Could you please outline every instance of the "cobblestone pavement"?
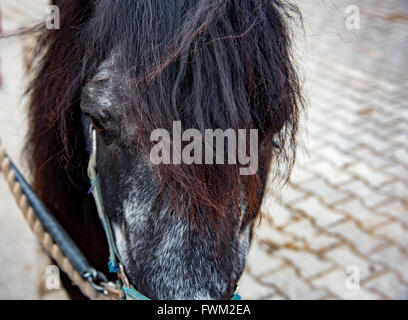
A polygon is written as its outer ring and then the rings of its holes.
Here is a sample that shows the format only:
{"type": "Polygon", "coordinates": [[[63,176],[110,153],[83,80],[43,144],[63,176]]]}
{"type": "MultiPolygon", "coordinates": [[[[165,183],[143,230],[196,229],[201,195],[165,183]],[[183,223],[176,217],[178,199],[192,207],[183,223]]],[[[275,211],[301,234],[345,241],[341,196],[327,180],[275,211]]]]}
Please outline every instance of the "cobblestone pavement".
{"type": "MultiPolygon", "coordinates": [[[[304,34],[299,33],[296,48],[305,80],[304,85],[308,103],[307,118],[302,121],[302,144],[290,183],[280,192],[266,198],[263,207],[264,216],[249,254],[247,268],[240,282],[242,297],[248,299],[395,299],[408,298],[408,166],[407,148],[408,94],[408,5],[404,1],[357,0],[353,1],[327,0],[298,1],[304,16],[304,34]],[[350,5],[356,5],[360,11],[360,29],[351,31],[346,28],[350,5]]],[[[0,272],[0,298],[43,298],[38,294],[36,277],[44,272],[35,262],[39,254],[34,245],[35,241],[26,227],[5,188],[2,180],[0,186],[0,238],[3,244],[13,242],[13,248],[0,248],[0,265],[14,266],[0,272]],[[16,289],[11,291],[4,291],[11,282],[16,289]]],[[[0,134],[13,154],[17,156],[22,136],[18,94],[8,89],[17,87],[18,77],[10,76],[0,93],[0,134]]],[[[3,22],[13,27],[29,11],[19,12],[13,0],[3,0],[3,22]]],[[[3,72],[19,73],[10,66],[18,53],[18,49],[2,50],[3,72]]],[[[32,1],[21,0],[32,6],[32,1]]]]}
{"type": "Polygon", "coordinates": [[[247,271],[241,281],[242,295],[247,298],[284,299],[395,299],[408,298],[408,189],[407,125],[408,117],[408,4],[402,1],[327,1],[307,0],[300,3],[305,20],[305,46],[298,46],[304,60],[305,90],[308,100],[308,118],[304,124],[304,147],[300,154],[289,184],[278,197],[268,198],[263,207],[266,215],[249,255],[247,271]],[[350,31],[346,28],[347,6],[356,4],[360,10],[360,30],[350,31]],[[360,277],[359,289],[352,285],[356,275],[360,277]]]}

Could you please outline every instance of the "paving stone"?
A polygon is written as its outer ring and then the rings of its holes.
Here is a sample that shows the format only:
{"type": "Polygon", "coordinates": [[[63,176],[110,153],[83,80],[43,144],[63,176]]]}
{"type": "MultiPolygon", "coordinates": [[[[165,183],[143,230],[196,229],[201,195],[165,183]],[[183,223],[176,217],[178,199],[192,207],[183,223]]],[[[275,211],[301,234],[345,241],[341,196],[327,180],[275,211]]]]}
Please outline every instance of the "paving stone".
{"type": "Polygon", "coordinates": [[[390,160],[383,156],[382,157],[377,155],[370,150],[365,147],[361,147],[356,155],[357,158],[362,160],[375,169],[379,169],[384,166],[388,164],[390,160]]]}
{"type": "Polygon", "coordinates": [[[303,182],[305,182],[314,178],[315,178],[315,175],[311,172],[307,170],[301,169],[300,170],[299,166],[296,166],[294,169],[290,178],[291,183],[294,184],[300,185],[303,182]]]}
{"type": "Polygon", "coordinates": [[[349,151],[353,149],[358,147],[360,144],[360,142],[356,140],[351,139],[347,136],[343,134],[343,135],[336,132],[332,132],[332,133],[329,137],[327,134],[324,138],[328,143],[330,145],[341,151],[349,151]]]}
{"type": "Polygon", "coordinates": [[[391,180],[393,178],[392,177],[382,171],[376,170],[369,167],[366,163],[362,162],[353,165],[348,168],[348,171],[351,172],[359,178],[365,181],[372,186],[378,186],[387,182],[391,180]]]}
{"type": "Polygon", "coordinates": [[[285,262],[277,255],[272,255],[268,254],[265,250],[260,247],[256,240],[254,241],[249,251],[248,258],[248,268],[251,272],[251,274],[256,275],[260,275],[272,270],[278,270],[285,262]]]}
{"type": "Polygon", "coordinates": [[[301,218],[297,212],[288,209],[282,206],[278,205],[274,206],[276,207],[271,207],[271,211],[272,211],[269,215],[271,219],[272,219],[271,224],[276,227],[280,227],[285,225],[294,220],[301,218]]]}
{"type": "Polygon", "coordinates": [[[313,193],[320,197],[323,202],[327,204],[332,204],[348,198],[348,194],[343,191],[336,190],[330,186],[321,178],[317,178],[306,183],[302,184],[301,188],[306,191],[313,193]]]}
{"type": "Polygon", "coordinates": [[[313,153],[308,153],[302,152],[298,154],[296,160],[296,166],[298,167],[307,168],[311,164],[315,163],[322,160],[322,159],[317,156],[317,155],[313,153]]]}
{"type": "Polygon", "coordinates": [[[394,164],[384,169],[385,172],[394,176],[394,178],[400,179],[402,181],[406,183],[408,183],[408,168],[402,165],[397,164],[397,165],[394,164]]]}
{"type": "Polygon", "coordinates": [[[380,225],[386,224],[390,222],[390,220],[383,216],[373,213],[373,211],[369,209],[359,201],[355,199],[350,200],[336,205],[336,209],[343,212],[353,218],[358,220],[365,228],[369,228],[380,225]]]}
{"type": "MultiPolygon", "coordinates": [[[[407,148],[401,148],[403,149],[398,149],[393,152],[391,157],[396,161],[402,164],[406,164],[406,160],[408,157],[408,153],[407,148]]],[[[407,132],[407,128],[403,128],[405,129],[401,132],[407,132]]]]}
{"type": "Polygon", "coordinates": [[[311,196],[304,200],[300,201],[293,206],[294,209],[302,210],[305,214],[312,218],[318,225],[324,227],[331,224],[335,223],[343,219],[344,216],[330,209],[326,206],[321,203],[321,201],[316,198],[311,196]]]}
{"type": "Polygon", "coordinates": [[[319,252],[328,250],[328,249],[338,245],[342,242],[340,240],[332,235],[323,233],[316,233],[314,234],[308,235],[305,239],[307,248],[314,251],[315,252],[319,252]]]}
{"type": "Polygon", "coordinates": [[[359,229],[353,222],[347,222],[330,228],[330,232],[334,232],[340,235],[346,239],[360,252],[364,254],[369,254],[370,251],[385,243],[385,241],[374,238],[368,234],[359,229]]]}
{"type": "Polygon", "coordinates": [[[402,181],[397,181],[388,184],[382,187],[380,190],[381,193],[386,195],[392,198],[397,197],[401,199],[408,199],[408,182],[402,181]]]}
{"type": "MultiPolygon", "coordinates": [[[[377,152],[381,152],[388,149],[390,146],[388,141],[385,141],[379,137],[372,133],[367,133],[358,137],[358,141],[362,144],[364,144],[373,150],[377,152]]],[[[375,123],[374,126],[376,125],[375,123]]]]}
{"type": "Polygon", "coordinates": [[[325,288],[333,292],[342,299],[351,300],[355,299],[362,300],[373,300],[378,299],[381,297],[367,290],[360,285],[359,289],[349,289],[347,285],[347,277],[346,270],[336,270],[327,274],[312,281],[315,286],[321,288],[325,288]]]}
{"type": "Polygon", "coordinates": [[[277,248],[285,246],[291,244],[295,241],[294,235],[286,233],[284,233],[277,229],[272,226],[267,226],[266,224],[260,228],[255,229],[255,236],[258,241],[262,243],[266,244],[271,248],[277,248]]]}
{"type": "Polygon", "coordinates": [[[387,139],[391,142],[395,143],[395,147],[404,148],[407,146],[408,142],[408,137],[406,133],[394,133],[387,137],[387,139]]]}
{"type": "Polygon", "coordinates": [[[389,198],[380,192],[368,186],[361,181],[356,180],[348,184],[340,185],[340,189],[351,194],[353,194],[358,197],[359,200],[363,202],[363,204],[369,208],[374,207],[386,201],[389,198]]]}
{"type": "Polygon", "coordinates": [[[406,285],[402,284],[395,274],[389,272],[384,275],[382,275],[364,284],[364,287],[368,289],[372,289],[383,293],[391,299],[407,299],[408,295],[408,290],[406,285]]]}
{"type": "Polygon", "coordinates": [[[408,244],[408,228],[403,228],[402,224],[396,223],[392,223],[382,227],[381,227],[375,230],[374,233],[378,235],[381,235],[393,241],[397,242],[403,247],[407,248],[408,244]]]}
{"type": "Polygon", "coordinates": [[[297,251],[289,249],[281,249],[278,253],[279,255],[288,259],[293,266],[297,268],[300,272],[301,276],[306,279],[312,277],[317,274],[321,273],[333,267],[333,264],[329,262],[323,260],[318,256],[309,252],[303,251],[297,251]]]}
{"type": "Polygon", "coordinates": [[[408,285],[408,272],[407,274],[408,266],[408,256],[405,252],[404,255],[400,250],[395,247],[390,246],[372,255],[372,259],[378,262],[383,263],[387,265],[391,268],[397,271],[404,280],[407,287],[408,285]]]}
{"type": "Polygon", "coordinates": [[[381,271],[385,268],[384,267],[376,263],[359,256],[352,252],[349,247],[343,245],[343,246],[338,247],[325,253],[325,257],[330,259],[344,270],[349,266],[357,266],[359,269],[361,280],[363,280],[374,273],[381,271]]]}
{"type": "Polygon", "coordinates": [[[248,300],[255,300],[274,295],[276,291],[271,287],[263,285],[257,281],[250,275],[248,273],[244,273],[238,283],[239,289],[239,293],[243,299],[248,300]]]}
{"type": "Polygon", "coordinates": [[[338,168],[341,168],[347,165],[352,165],[355,161],[355,160],[349,156],[334,148],[334,147],[329,146],[319,150],[318,149],[318,154],[332,163],[338,168]]]}
{"type": "Polygon", "coordinates": [[[326,161],[322,161],[324,162],[319,162],[312,165],[308,166],[309,170],[313,172],[318,176],[319,175],[323,172],[325,173],[324,177],[329,183],[333,185],[337,185],[348,182],[352,179],[352,176],[344,170],[342,170],[334,166],[328,162],[326,161]]]}
{"type": "Polygon", "coordinates": [[[291,299],[319,299],[325,296],[326,292],[321,289],[316,289],[312,287],[303,280],[298,278],[294,269],[292,268],[285,268],[280,271],[267,276],[262,279],[263,282],[272,284],[278,287],[282,291],[291,299]]]}
{"type": "Polygon", "coordinates": [[[282,191],[282,192],[280,196],[282,202],[289,204],[292,204],[297,202],[302,199],[303,199],[308,195],[304,191],[289,185],[282,191]]]}
{"type": "Polygon", "coordinates": [[[304,219],[293,223],[289,225],[284,228],[285,232],[292,234],[298,237],[305,238],[306,238],[316,233],[317,231],[315,227],[313,225],[309,220],[304,219]]]}
{"type": "Polygon", "coordinates": [[[408,225],[408,204],[404,203],[401,201],[392,201],[388,203],[381,206],[376,207],[375,210],[376,212],[381,213],[390,217],[393,217],[403,222],[407,225],[408,225]]]}

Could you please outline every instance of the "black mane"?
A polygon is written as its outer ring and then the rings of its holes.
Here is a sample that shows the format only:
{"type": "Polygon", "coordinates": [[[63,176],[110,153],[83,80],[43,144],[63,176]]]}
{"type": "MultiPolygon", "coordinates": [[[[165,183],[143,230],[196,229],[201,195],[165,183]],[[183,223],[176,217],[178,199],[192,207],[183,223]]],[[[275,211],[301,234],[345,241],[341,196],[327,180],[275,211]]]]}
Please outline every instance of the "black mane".
{"type": "Polygon", "coordinates": [[[214,212],[214,228],[226,228],[228,218],[219,223],[219,217],[228,217],[231,198],[237,203],[245,200],[249,205],[248,219],[254,217],[258,212],[264,187],[259,176],[265,172],[271,161],[288,164],[288,174],[294,159],[299,108],[302,103],[299,80],[292,61],[290,28],[287,24],[289,18],[299,17],[297,9],[285,1],[275,0],[123,0],[119,1],[103,0],[54,0],[61,13],[61,30],[39,28],[38,43],[29,69],[34,79],[30,86],[29,129],[26,154],[32,174],[35,190],[57,216],[97,267],[103,266],[106,249],[93,204],[87,193],[86,165],[87,161],[81,124],[80,98],[82,88],[96,73],[103,62],[114,54],[114,71],[111,78],[118,80],[121,100],[116,103],[123,108],[123,131],[130,126],[136,130],[138,140],[128,140],[125,147],[136,148],[148,156],[151,148],[150,135],[155,128],[171,129],[173,121],[181,121],[184,128],[195,128],[201,131],[208,128],[258,129],[264,151],[273,157],[266,156],[261,173],[251,176],[239,176],[239,165],[157,165],[155,170],[162,183],[162,195],[175,211],[198,217],[203,213],[214,212]],[[279,148],[272,147],[275,140],[279,148]],[[243,189],[246,199],[241,199],[243,189]]]}

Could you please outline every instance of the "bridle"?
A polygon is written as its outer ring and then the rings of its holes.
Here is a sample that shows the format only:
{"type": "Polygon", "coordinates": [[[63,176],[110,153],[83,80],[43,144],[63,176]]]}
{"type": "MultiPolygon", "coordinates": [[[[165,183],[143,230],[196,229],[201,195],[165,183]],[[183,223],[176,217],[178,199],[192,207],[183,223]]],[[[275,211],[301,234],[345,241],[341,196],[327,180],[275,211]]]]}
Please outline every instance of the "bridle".
{"type": "Polygon", "coordinates": [[[88,176],[90,180],[91,187],[88,193],[92,193],[96,206],[98,214],[103,226],[109,250],[109,255],[108,264],[109,272],[118,274],[118,276],[122,283],[122,290],[127,300],[150,300],[131,285],[126,275],[123,264],[120,261],[120,257],[117,248],[109,219],[105,212],[102,199],[99,179],[97,169],[97,142],[96,131],[92,124],[90,126],[91,152],[88,164],[88,176]]]}
{"type": "MultiPolygon", "coordinates": [[[[91,153],[88,164],[88,174],[91,186],[89,193],[92,193],[100,219],[104,229],[109,249],[108,267],[110,273],[116,273],[119,279],[115,282],[109,281],[105,274],[92,267],[80,249],[60,224],[53,214],[48,209],[31,188],[27,181],[3,149],[0,142],[0,167],[3,171],[11,191],[25,218],[47,252],[61,267],[65,271],[72,281],[78,285],[83,293],[89,297],[95,297],[100,298],[100,293],[107,298],[133,300],[151,300],[133,287],[129,281],[119,255],[109,219],[105,212],[101,195],[101,191],[97,168],[97,137],[95,129],[91,123],[90,128],[91,153]],[[92,294],[88,292],[86,284],[94,289],[92,294]]],[[[230,300],[242,300],[236,289],[230,300]]]]}
{"type": "MultiPolygon", "coordinates": [[[[127,300],[151,300],[132,286],[127,278],[123,265],[120,260],[120,256],[117,249],[109,218],[105,212],[101,195],[101,191],[97,168],[97,138],[96,131],[93,125],[90,124],[91,153],[88,164],[88,176],[90,180],[91,186],[89,193],[92,193],[97,208],[98,214],[104,228],[105,233],[109,249],[109,259],[108,264],[109,272],[113,273],[117,273],[122,282],[122,290],[127,300]]],[[[238,294],[238,286],[230,300],[241,300],[241,298],[238,294]]]]}

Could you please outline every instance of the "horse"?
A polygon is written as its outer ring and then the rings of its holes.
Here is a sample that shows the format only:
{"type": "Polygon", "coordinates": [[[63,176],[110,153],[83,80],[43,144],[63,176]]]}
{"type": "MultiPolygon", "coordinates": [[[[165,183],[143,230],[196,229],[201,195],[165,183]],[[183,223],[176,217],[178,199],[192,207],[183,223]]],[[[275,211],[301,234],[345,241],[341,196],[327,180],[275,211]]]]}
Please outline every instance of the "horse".
{"type": "MultiPolygon", "coordinates": [[[[295,159],[298,120],[303,104],[300,80],[293,56],[291,22],[302,19],[298,9],[288,1],[274,0],[97,0],[52,0],[60,12],[60,29],[32,28],[37,40],[28,65],[28,130],[24,152],[33,189],[75,241],[88,259],[99,270],[106,271],[107,244],[94,201],[88,191],[90,184],[87,167],[91,151],[90,127],[95,128],[97,144],[97,164],[103,205],[112,225],[115,243],[129,280],[135,288],[151,299],[230,299],[242,274],[266,187],[267,176],[279,176],[275,172],[280,171],[287,180],[295,159]],[[153,142],[150,134],[157,129],[172,130],[174,121],[202,133],[208,129],[257,130],[259,145],[257,156],[258,170],[251,175],[241,175],[241,163],[187,164],[163,163],[153,164],[150,158],[153,142]]],[[[62,282],[71,299],[85,299],[82,294],[62,272],[62,282]]]]}

